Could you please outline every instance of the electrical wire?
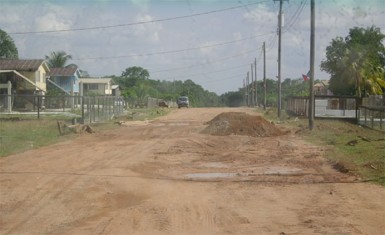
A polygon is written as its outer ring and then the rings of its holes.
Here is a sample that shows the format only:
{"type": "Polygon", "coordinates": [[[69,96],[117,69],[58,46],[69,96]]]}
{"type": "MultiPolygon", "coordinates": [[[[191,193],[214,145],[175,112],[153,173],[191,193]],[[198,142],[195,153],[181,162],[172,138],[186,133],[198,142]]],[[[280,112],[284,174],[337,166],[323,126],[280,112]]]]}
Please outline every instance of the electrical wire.
{"type": "Polygon", "coordinates": [[[142,21],[135,22],[122,24],[111,25],[99,26],[92,27],[76,28],[71,29],[53,30],[34,31],[16,32],[11,32],[7,34],[13,35],[34,34],[62,33],[67,32],[84,31],[91,30],[106,29],[110,28],[125,27],[153,23],[169,21],[182,19],[211,14],[216,13],[242,8],[253,5],[260,4],[265,2],[269,2],[266,0],[264,1],[260,1],[239,6],[237,6],[226,8],[215,10],[204,12],[181,16],[177,16],[168,18],[154,20],[142,21]]]}
{"type": "Polygon", "coordinates": [[[293,15],[288,22],[287,26],[284,27],[283,32],[287,32],[288,31],[293,27],[293,25],[297,23],[300,16],[307,2],[307,0],[302,0],[299,6],[293,15]]]}
{"type": "Polygon", "coordinates": [[[264,34],[258,35],[256,35],[251,37],[245,38],[214,44],[204,46],[188,48],[175,50],[165,51],[156,52],[139,54],[124,55],[116,56],[93,57],[85,58],[74,58],[73,60],[77,61],[88,60],[93,60],[114,59],[125,58],[136,57],[151,56],[168,54],[179,53],[188,51],[197,50],[214,47],[226,45],[243,41],[255,39],[255,38],[273,34],[272,32],[264,34]]]}
{"type": "Polygon", "coordinates": [[[174,71],[180,70],[189,69],[194,67],[203,66],[216,63],[221,62],[238,57],[254,52],[258,50],[259,49],[254,49],[241,53],[226,57],[216,60],[211,61],[204,63],[195,64],[188,66],[175,68],[159,70],[155,71],[150,72],[152,73],[158,73],[174,71]]]}

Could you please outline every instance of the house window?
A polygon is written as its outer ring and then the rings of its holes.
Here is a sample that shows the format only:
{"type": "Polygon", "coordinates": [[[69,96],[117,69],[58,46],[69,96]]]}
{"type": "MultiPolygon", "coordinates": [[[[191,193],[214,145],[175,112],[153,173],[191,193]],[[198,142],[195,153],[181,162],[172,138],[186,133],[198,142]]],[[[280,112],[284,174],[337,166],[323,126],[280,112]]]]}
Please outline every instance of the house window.
{"type": "Polygon", "coordinates": [[[98,90],[98,84],[88,84],[88,89],[91,90],[98,90]]]}

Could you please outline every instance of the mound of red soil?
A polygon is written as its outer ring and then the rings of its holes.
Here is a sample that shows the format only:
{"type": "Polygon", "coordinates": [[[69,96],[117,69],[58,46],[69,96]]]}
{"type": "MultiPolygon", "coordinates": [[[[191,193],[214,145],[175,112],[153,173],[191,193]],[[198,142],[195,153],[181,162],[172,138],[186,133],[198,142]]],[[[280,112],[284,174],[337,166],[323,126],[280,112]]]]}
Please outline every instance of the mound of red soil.
{"type": "Polygon", "coordinates": [[[218,115],[210,121],[205,124],[209,124],[202,132],[206,134],[216,135],[220,136],[231,135],[244,135],[256,137],[262,137],[277,136],[286,134],[272,124],[270,122],[259,116],[247,115],[249,114],[238,112],[228,112],[226,113],[222,113],[218,115]]]}

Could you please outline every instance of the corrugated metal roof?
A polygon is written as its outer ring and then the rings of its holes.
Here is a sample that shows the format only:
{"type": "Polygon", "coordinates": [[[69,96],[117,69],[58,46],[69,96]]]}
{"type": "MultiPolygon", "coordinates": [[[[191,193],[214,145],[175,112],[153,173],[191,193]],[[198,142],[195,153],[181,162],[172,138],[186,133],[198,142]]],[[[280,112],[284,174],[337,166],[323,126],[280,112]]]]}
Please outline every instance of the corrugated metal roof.
{"type": "Polygon", "coordinates": [[[18,72],[19,71],[13,70],[1,70],[0,68],[0,73],[9,73],[11,72],[16,74],[18,78],[19,77],[22,78],[24,81],[35,87],[40,90],[44,91],[46,90],[41,88],[31,81],[26,77],[18,72]]]}
{"type": "Polygon", "coordinates": [[[91,83],[98,84],[106,84],[111,82],[113,80],[110,78],[80,78],[80,82],[82,82],[84,84],[93,84],[91,83]]]}
{"type": "Polygon", "coordinates": [[[66,67],[64,68],[51,68],[50,72],[46,75],[51,76],[73,76],[76,72],[78,68],[74,67],[66,67]]]}
{"type": "Polygon", "coordinates": [[[3,70],[8,70],[27,71],[35,71],[43,64],[44,60],[42,59],[30,59],[26,60],[12,59],[0,59],[0,69],[3,70]]]}

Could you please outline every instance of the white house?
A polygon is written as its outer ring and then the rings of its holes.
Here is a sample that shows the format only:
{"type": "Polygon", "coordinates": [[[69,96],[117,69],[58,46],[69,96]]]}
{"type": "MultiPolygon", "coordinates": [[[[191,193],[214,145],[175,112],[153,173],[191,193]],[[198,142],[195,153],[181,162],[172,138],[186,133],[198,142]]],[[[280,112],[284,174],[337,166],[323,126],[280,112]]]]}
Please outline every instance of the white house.
{"type": "Polygon", "coordinates": [[[79,92],[80,96],[87,95],[112,95],[112,78],[80,78],[79,81],[79,92]]]}

